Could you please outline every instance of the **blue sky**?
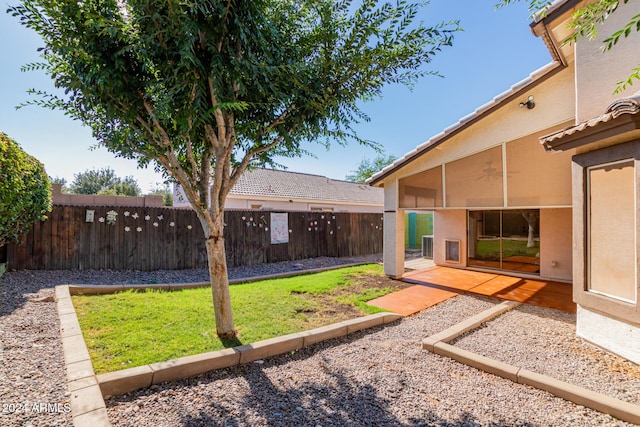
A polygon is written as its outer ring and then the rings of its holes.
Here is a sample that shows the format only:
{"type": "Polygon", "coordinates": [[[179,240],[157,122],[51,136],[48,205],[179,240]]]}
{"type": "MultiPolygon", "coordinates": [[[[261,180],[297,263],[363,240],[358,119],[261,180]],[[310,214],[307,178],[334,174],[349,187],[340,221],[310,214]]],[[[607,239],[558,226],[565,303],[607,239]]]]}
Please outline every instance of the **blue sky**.
{"type": "MultiPolygon", "coordinates": [[[[443,74],[444,78],[428,76],[418,82],[412,91],[402,86],[386,86],[382,97],[364,104],[363,109],[372,119],[354,126],[360,136],[381,143],[387,153],[399,157],[505,90],[552,60],[542,40],[533,36],[529,28],[528,2],[521,2],[506,8],[495,10],[495,0],[433,0],[421,12],[419,19],[429,25],[458,18],[465,31],[456,34],[453,46],[441,51],[427,67],[443,74]]],[[[135,161],[117,158],[103,148],[91,149],[96,144],[89,129],[61,113],[32,105],[16,111],[15,106],[29,99],[28,88],[49,90],[53,87],[48,76],[36,71],[20,72],[20,66],[39,60],[37,48],[44,44],[33,31],[21,26],[17,19],[5,13],[7,3],[3,3],[0,19],[0,52],[2,75],[0,82],[0,130],[15,140],[29,153],[43,162],[49,175],[63,177],[70,182],[75,174],[90,169],[110,166],[121,177],[133,175],[144,192],[163,179],[150,168],[138,170],[135,161]]],[[[290,171],[312,173],[340,180],[356,168],[362,159],[377,156],[372,149],[353,144],[346,147],[334,145],[327,151],[319,145],[311,144],[304,148],[316,154],[318,158],[285,159],[281,161],[290,171]]]]}

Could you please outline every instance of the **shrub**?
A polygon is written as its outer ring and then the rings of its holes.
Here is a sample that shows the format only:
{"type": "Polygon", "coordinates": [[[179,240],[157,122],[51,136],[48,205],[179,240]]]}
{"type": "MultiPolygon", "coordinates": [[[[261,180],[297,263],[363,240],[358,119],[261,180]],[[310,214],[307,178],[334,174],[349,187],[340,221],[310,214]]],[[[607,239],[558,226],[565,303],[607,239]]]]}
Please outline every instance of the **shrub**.
{"type": "Polygon", "coordinates": [[[51,210],[51,186],[43,164],[22,150],[19,144],[0,131],[0,247],[9,242],[19,242],[19,237],[29,231],[36,220],[43,220],[47,218],[45,214],[51,210]]]}

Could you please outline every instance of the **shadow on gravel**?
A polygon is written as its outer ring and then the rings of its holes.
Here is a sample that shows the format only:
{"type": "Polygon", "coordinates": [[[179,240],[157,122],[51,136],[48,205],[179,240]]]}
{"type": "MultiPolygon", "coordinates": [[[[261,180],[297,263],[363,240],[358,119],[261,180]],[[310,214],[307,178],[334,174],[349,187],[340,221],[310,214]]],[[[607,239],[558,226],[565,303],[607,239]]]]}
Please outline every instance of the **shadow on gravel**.
{"type": "Polygon", "coordinates": [[[50,288],[50,292],[44,293],[37,296],[53,296],[53,288],[60,283],[55,283],[55,281],[47,282],[42,281],[39,274],[28,271],[19,271],[17,272],[6,272],[0,279],[0,316],[8,315],[24,305],[28,301],[27,294],[37,294],[42,290],[50,288]]]}
{"type": "Polygon", "coordinates": [[[525,420],[496,420],[484,425],[471,413],[448,408],[428,409],[434,405],[426,399],[407,402],[403,400],[403,388],[407,386],[401,373],[394,381],[389,381],[388,371],[362,380],[343,367],[338,367],[323,355],[323,351],[341,345],[355,342],[364,336],[395,325],[390,324],[355,333],[351,335],[322,342],[295,352],[231,368],[222,369],[179,381],[160,384],[156,389],[145,389],[112,398],[106,401],[108,409],[120,408],[112,417],[126,419],[131,408],[137,406],[163,420],[169,419],[163,413],[176,415],[176,421],[165,425],[190,427],[233,426],[385,426],[403,427],[424,426],[455,427],[501,427],[506,426],[537,427],[525,420]],[[320,361],[306,377],[293,363],[319,356],[320,361]],[[393,408],[411,406],[411,414],[400,419],[393,408]]]}
{"type": "MultiPolygon", "coordinates": [[[[372,385],[355,381],[342,371],[325,365],[323,369],[330,379],[321,383],[309,381],[295,388],[279,389],[264,372],[262,368],[256,366],[249,368],[250,372],[245,376],[252,393],[245,396],[232,407],[219,404],[213,398],[209,407],[201,411],[196,415],[187,415],[182,418],[181,425],[185,427],[263,425],[272,426],[316,426],[320,425],[341,426],[382,426],[405,427],[422,426],[463,427],[480,426],[471,413],[463,412],[454,420],[443,418],[432,411],[425,410],[418,418],[410,418],[406,421],[401,421],[392,412],[393,401],[401,395],[402,390],[394,391],[388,396],[380,396],[381,392],[372,385]],[[247,413],[246,418],[238,413],[247,413]]],[[[526,421],[515,422],[496,421],[484,425],[492,427],[510,426],[534,427],[526,421]]],[[[415,402],[415,406],[419,407],[422,402],[415,402]]]]}

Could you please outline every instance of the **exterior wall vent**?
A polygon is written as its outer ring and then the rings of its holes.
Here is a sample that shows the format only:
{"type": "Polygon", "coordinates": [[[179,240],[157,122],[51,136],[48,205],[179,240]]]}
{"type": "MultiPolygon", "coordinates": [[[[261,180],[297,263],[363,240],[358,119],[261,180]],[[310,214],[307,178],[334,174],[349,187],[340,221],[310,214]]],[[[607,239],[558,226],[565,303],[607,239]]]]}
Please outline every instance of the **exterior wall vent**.
{"type": "Polygon", "coordinates": [[[432,259],[433,259],[433,235],[423,235],[422,238],[422,249],[421,254],[423,258],[432,259]]]}
{"type": "Polygon", "coordinates": [[[453,263],[460,263],[460,240],[445,240],[445,261],[453,263]]]}

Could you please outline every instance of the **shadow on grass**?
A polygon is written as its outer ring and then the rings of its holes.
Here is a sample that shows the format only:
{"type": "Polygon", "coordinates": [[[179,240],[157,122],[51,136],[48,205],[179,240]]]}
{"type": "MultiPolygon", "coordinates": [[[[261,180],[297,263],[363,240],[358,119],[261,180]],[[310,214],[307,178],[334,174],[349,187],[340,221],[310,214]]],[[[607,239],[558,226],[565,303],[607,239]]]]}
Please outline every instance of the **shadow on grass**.
{"type": "Polygon", "coordinates": [[[243,342],[238,339],[238,337],[228,338],[222,338],[221,336],[220,340],[224,347],[226,348],[230,348],[243,345],[243,342]]]}

